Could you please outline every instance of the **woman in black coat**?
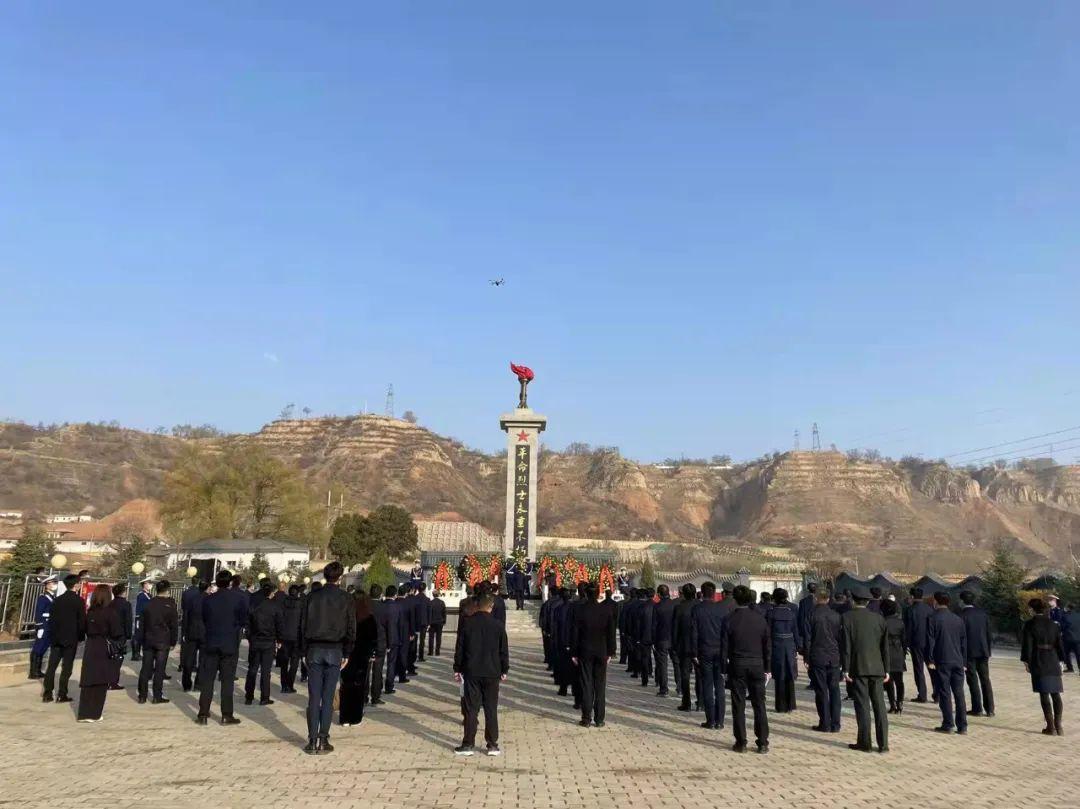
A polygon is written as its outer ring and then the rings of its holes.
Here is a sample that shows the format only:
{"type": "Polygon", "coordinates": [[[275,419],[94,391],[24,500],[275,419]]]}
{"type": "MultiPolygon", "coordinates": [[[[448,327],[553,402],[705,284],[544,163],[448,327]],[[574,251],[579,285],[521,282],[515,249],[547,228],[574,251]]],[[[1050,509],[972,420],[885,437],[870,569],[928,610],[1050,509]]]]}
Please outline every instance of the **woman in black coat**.
{"type": "Polygon", "coordinates": [[[99,584],[94,589],[87,614],[86,639],[80,677],[80,697],[77,716],[78,722],[96,722],[101,720],[108,689],[113,682],[115,671],[113,662],[109,656],[109,640],[122,641],[125,636],[119,613],[112,607],[112,590],[108,584],[99,584]]]}
{"type": "Polygon", "coordinates": [[[1033,691],[1039,694],[1046,725],[1043,734],[1063,736],[1062,723],[1062,664],[1065,659],[1060,627],[1046,615],[1046,604],[1040,599],[1032,599],[1028,605],[1035,615],[1024,624],[1021,635],[1021,660],[1030,674],[1033,691]]]}
{"type": "Polygon", "coordinates": [[[372,611],[369,597],[361,592],[354,593],[357,629],[355,643],[347,664],[341,673],[339,721],[344,728],[360,724],[363,718],[365,700],[368,694],[372,659],[375,657],[378,640],[378,628],[376,619],[372,611]]]}
{"type": "Polygon", "coordinates": [[[904,678],[903,674],[906,669],[906,662],[905,625],[902,618],[898,613],[898,607],[895,601],[883,600],[880,604],[880,609],[886,625],[889,681],[884,685],[890,704],[889,713],[902,714],[904,698],[904,678]]]}

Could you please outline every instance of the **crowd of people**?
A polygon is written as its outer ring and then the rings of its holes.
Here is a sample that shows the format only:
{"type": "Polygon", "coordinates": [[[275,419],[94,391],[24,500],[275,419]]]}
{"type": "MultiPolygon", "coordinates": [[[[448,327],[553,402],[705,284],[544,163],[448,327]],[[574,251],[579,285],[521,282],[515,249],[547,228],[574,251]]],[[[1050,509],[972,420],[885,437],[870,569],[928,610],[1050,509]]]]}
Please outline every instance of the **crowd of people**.
{"type": "MultiPolygon", "coordinates": [[[[875,587],[831,594],[812,583],[798,604],[791,604],[785,588],[756,597],[748,587],[704,582],[699,590],[687,582],[673,599],[667,585],[601,594],[595,584],[580,583],[576,590],[555,587],[539,613],[545,663],[561,696],[572,694],[582,727],[605,726],[607,667],[618,651],[618,662],[643,687],[655,684],[657,697],[679,696],[678,712],[704,711],[703,729],[711,731],[725,728],[727,693],[730,697],[735,752],[747,751],[746,702],[750,702],[757,753],[768,753],[770,741],[766,696],[768,681],[773,682],[774,712],[789,713],[796,709],[796,682],[800,659],[807,672],[818,716],[812,730],[823,733],[840,733],[842,700],[853,700],[857,730],[851,750],[888,753],[888,714],[902,714],[906,698],[905,672],[912,670],[916,703],[935,702],[942,714],[937,733],[967,735],[969,718],[996,715],[990,669],[993,641],[989,618],[970,591],[961,592],[958,611],[944,591],[927,595],[914,587],[902,604],[875,587]]],[[[1062,721],[1062,671],[1073,650],[1080,650],[1080,619],[1069,607],[1055,621],[1049,614],[1056,604],[1034,599],[1028,603],[1033,617],[1023,625],[1020,657],[1040,698],[1047,735],[1064,736],[1062,721]]]]}
{"type": "MultiPolygon", "coordinates": [[[[594,583],[582,583],[574,590],[551,586],[539,612],[544,661],[561,696],[572,695],[582,727],[605,727],[608,666],[615,658],[642,687],[655,686],[657,698],[678,697],[678,712],[703,712],[702,729],[713,731],[725,728],[729,698],[735,752],[749,750],[746,703],[750,704],[756,750],[767,754],[771,742],[765,692],[772,680],[774,712],[794,712],[800,661],[807,672],[817,714],[815,732],[839,733],[843,699],[853,700],[857,730],[852,750],[888,752],[888,714],[902,714],[909,693],[904,678],[911,671],[915,703],[936,702],[942,716],[937,732],[967,734],[969,717],[995,716],[990,666],[993,644],[989,618],[970,592],[961,592],[959,610],[946,593],[912,589],[903,603],[875,588],[832,594],[812,584],[796,605],[782,587],[758,597],[747,586],[683,584],[675,598],[666,586],[633,589],[626,581],[626,592],[604,592],[594,583]]],[[[218,682],[220,724],[238,725],[233,696],[242,639],[247,639],[244,705],[272,706],[271,675],[278,669],[281,694],[296,693],[297,676],[308,685],[306,754],[329,754],[335,695],[340,683],[339,725],[352,728],[363,720],[366,706],[377,706],[416,675],[426,656],[441,656],[447,609],[440,592],[429,598],[422,575],[384,589],[376,584],[362,592],[342,587],[343,566],[333,561],[323,569],[323,581],[280,588],[266,578],[251,592],[237,575],[221,570],[212,582],[194,579],[176,604],[169,581],[144,580],[133,608],[124,584],[97,584],[86,600],[75,574],[61,580],[49,576],[37,604],[38,630],[31,654],[30,678],[41,679],[43,702],[70,703],[69,684],[79,645],[83,644],[78,722],[100,722],[109,690],[121,690],[121,669],[129,647],[139,667],[136,701],[163,704],[170,651],[179,646],[181,688],[198,693],[197,724],[208,724],[218,682]]],[[[485,753],[499,756],[498,688],[509,672],[506,607],[496,585],[481,581],[460,604],[452,670],[460,688],[463,738],[455,754],[475,755],[480,711],[485,715],[485,753]]],[[[1080,614],[1034,598],[1021,637],[1021,657],[1043,710],[1046,736],[1062,736],[1062,674],[1080,648],[1080,614]]]]}

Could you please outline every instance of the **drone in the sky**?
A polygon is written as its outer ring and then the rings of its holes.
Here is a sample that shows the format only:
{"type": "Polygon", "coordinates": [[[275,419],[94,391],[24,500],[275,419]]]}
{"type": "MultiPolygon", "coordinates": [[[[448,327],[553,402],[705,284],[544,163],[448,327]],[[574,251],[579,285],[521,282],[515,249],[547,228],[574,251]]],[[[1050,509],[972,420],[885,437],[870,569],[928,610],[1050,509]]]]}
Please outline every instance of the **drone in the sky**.
{"type": "Polygon", "coordinates": [[[505,278],[499,278],[497,279],[492,279],[489,281],[490,285],[498,287],[505,284],[505,278]]]}

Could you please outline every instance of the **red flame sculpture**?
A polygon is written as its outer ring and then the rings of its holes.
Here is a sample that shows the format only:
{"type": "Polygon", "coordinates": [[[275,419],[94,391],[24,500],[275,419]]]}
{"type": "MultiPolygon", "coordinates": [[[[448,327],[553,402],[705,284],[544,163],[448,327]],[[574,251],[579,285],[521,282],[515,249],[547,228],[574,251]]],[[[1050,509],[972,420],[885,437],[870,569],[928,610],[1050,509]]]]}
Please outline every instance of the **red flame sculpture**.
{"type": "Polygon", "coordinates": [[[527,384],[535,379],[535,373],[528,367],[523,365],[518,365],[511,362],[510,367],[513,372],[517,377],[520,383],[520,388],[518,408],[523,409],[527,408],[527,384]]]}

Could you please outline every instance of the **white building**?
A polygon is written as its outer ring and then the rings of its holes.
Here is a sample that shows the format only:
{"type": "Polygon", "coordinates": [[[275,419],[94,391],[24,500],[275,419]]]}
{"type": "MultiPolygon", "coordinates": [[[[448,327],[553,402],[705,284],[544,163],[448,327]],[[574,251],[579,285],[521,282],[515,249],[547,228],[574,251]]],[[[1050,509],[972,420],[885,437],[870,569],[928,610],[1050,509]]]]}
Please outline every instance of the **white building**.
{"type": "Polygon", "coordinates": [[[232,570],[249,567],[258,552],[265,557],[270,570],[283,571],[291,566],[306,567],[310,560],[310,552],[306,543],[294,540],[229,538],[231,539],[206,539],[169,547],[165,556],[165,567],[170,568],[182,567],[198,560],[215,560],[215,568],[224,568],[232,570]]]}
{"type": "Polygon", "coordinates": [[[63,524],[93,522],[93,517],[88,514],[53,514],[46,515],[44,519],[46,523],[55,524],[63,524]]]}

